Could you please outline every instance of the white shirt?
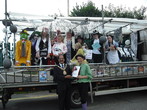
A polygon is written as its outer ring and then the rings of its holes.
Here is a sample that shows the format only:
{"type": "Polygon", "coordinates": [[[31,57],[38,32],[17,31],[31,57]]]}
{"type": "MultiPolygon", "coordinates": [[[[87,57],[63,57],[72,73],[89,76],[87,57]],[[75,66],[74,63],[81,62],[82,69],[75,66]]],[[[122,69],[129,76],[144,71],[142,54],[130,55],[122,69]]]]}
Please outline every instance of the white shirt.
{"type": "Polygon", "coordinates": [[[64,63],[60,64],[62,63],[58,64],[60,65],[60,67],[64,68],[64,63]]]}
{"type": "Polygon", "coordinates": [[[54,44],[52,48],[52,51],[54,55],[59,55],[61,53],[65,54],[67,52],[67,48],[66,44],[62,43],[63,42],[59,43],[58,42],[54,44]]]}

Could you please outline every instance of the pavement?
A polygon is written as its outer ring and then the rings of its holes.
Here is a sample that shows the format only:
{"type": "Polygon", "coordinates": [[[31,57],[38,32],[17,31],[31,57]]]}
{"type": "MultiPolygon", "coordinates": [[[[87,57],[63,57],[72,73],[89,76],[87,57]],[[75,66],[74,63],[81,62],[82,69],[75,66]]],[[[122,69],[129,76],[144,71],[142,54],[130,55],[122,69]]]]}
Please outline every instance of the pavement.
{"type": "MultiPolygon", "coordinates": [[[[90,98],[89,96],[88,106],[88,110],[147,110],[147,91],[140,91],[136,92],[122,93],[109,95],[99,96],[94,97],[94,103],[92,103],[90,102],[90,98]]],[[[6,108],[5,110],[58,110],[58,100],[57,95],[53,93],[49,93],[48,91],[43,91],[39,92],[31,93],[30,92],[23,94],[16,94],[12,95],[12,99],[7,103],[6,108]]],[[[73,108],[70,110],[81,110],[81,108],[73,108]]],[[[0,110],[2,110],[2,105],[0,101],[0,110]]]]}

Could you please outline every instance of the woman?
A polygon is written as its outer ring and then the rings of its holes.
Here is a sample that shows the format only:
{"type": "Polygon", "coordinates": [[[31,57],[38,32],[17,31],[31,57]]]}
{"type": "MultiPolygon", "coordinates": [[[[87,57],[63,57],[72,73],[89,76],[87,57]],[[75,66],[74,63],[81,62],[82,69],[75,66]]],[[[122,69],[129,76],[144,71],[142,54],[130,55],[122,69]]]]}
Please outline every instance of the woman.
{"type": "Polygon", "coordinates": [[[105,47],[108,52],[107,55],[107,59],[109,64],[115,64],[119,62],[119,57],[117,48],[118,46],[117,41],[116,43],[113,39],[113,36],[109,35],[108,34],[106,45],[105,47]]]}
{"type": "Polygon", "coordinates": [[[58,60],[57,58],[61,53],[62,55],[63,53],[64,57],[67,51],[67,47],[65,43],[63,43],[63,37],[60,35],[58,35],[57,38],[57,42],[53,45],[52,50],[54,58],[56,64],[58,64],[58,60]]]}
{"type": "Polygon", "coordinates": [[[79,35],[76,40],[76,43],[80,43],[83,47],[84,43],[84,39],[80,36],[82,35],[79,35]]]}
{"type": "Polygon", "coordinates": [[[72,58],[71,63],[77,63],[76,56],[77,55],[79,54],[84,55],[85,52],[84,51],[81,44],[80,43],[76,43],[75,45],[76,55],[72,58]]]}
{"type": "Polygon", "coordinates": [[[84,56],[79,54],[79,55],[76,56],[76,58],[78,62],[80,65],[80,71],[78,76],[77,77],[78,81],[77,79],[78,85],[78,89],[80,94],[82,107],[82,110],[87,110],[87,102],[89,87],[89,82],[91,82],[92,76],[90,68],[88,64],[84,62],[85,58],[84,56]]]}
{"type": "Polygon", "coordinates": [[[94,38],[92,46],[93,48],[92,52],[93,50],[92,54],[93,52],[92,57],[94,63],[102,63],[102,55],[101,51],[102,47],[100,43],[99,36],[100,38],[100,33],[99,32],[95,30],[93,33],[93,40],[94,38]]]}
{"type": "Polygon", "coordinates": [[[66,34],[66,36],[64,40],[64,44],[65,43],[67,47],[66,60],[67,65],[68,64],[75,54],[75,46],[74,48],[75,44],[75,37],[72,36],[72,32],[70,29],[66,34]]]}

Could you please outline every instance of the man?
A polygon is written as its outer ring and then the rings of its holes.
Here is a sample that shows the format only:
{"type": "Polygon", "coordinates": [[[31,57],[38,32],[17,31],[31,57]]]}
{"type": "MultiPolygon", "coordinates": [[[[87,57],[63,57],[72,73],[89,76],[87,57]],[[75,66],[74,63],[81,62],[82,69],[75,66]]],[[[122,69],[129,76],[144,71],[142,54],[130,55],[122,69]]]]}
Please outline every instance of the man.
{"type": "Polygon", "coordinates": [[[59,64],[55,66],[53,71],[54,75],[55,82],[57,82],[58,86],[57,84],[57,89],[59,104],[59,110],[70,110],[70,103],[71,87],[71,74],[72,72],[69,66],[70,65],[68,65],[64,63],[65,61],[64,55],[60,54],[58,57],[58,60],[59,64]]]}

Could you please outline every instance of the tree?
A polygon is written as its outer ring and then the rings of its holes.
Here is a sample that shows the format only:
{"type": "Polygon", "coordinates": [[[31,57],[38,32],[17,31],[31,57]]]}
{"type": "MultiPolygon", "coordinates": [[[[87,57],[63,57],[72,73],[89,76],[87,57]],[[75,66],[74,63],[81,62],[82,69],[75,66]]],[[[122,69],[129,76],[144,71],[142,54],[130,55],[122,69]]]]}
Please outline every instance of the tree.
{"type": "MultiPolygon", "coordinates": [[[[105,7],[104,12],[104,16],[106,17],[110,17],[125,18],[132,18],[141,19],[145,19],[146,15],[145,17],[146,10],[147,12],[147,7],[141,6],[138,10],[137,7],[134,7],[133,10],[131,10],[128,8],[120,6],[115,7],[113,4],[109,4],[109,6],[107,7],[105,7]]],[[[76,4],[76,5],[71,12],[71,15],[69,16],[76,16],[83,17],[81,16],[85,17],[83,16],[92,17],[102,17],[102,11],[98,9],[92,1],[90,1],[86,4],[84,4],[81,6],[76,4]]]]}
{"type": "Polygon", "coordinates": [[[133,10],[131,10],[128,8],[120,6],[115,7],[113,4],[109,4],[109,5],[107,8],[106,6],[104,11],[105,17],[111,17],[126,18],[132,18],[141,19],[145,19],[146,15],[145,17],[145,12],[147,11],[147,7],[141,6],[138,10],[137,7],[134,7],[133,10]]]}
{"type": "Polygon", "coordinates": [[[73,9],[73,11],[71,11],[71,15],[69,16],[82,16],[80,17],[84,16],[95,17],[102,16],[101,11],[97,8],[96,8],[94,3],[91,1],[90,0],[87,4],[83,4],[83,6],[80,6],[76,4],[76,5],[73,9]]]}

